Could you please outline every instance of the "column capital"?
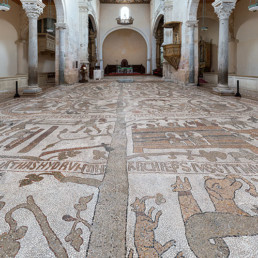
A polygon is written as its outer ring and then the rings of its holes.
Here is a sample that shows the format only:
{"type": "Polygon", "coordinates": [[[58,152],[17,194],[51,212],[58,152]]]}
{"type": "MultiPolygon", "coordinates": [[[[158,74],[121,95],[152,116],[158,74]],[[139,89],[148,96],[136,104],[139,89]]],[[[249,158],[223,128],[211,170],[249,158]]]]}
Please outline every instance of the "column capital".
{"type": "Polygon", "coordinates": [[[229,19],[229,17],[235,7],[236,3],[236,0],[216,0],[212,5],[214,8],[215,12],[219,18],[220,19],[229,19]]]}
{"type": "Polygon", "coordinates": [[[43,8],[44,10],[45,4],[40,0],[21,0],[22,6],[26,13],[28,18],[34,18],[38,19],[38,18],[43,12],[43,8]]]}
{"type": "Polygon", "coordinates": [[[79,6],[79,11],[82,12],[88,12],[89,8],[88,10],[88,6],[79,6]]]}
{"type": "Polygon", "coordinates": [[[198,22],[200,21],[197,20],[190,20],[186,21],[187,28],[188,27],[197,27],[198,26],[198,22]]]}
{"type": "Polygon", "coordinates": [[[64,29],[62,30],[67,29],[67,24],[65,23],[55,23],[56,28],[57,30],[61,30],[64,29]]]}
{"type": "Polygon", "coordinates": [[[79,0],[78,4],[79,8],[79,11],[82,12],[88,12],[89,10],[88,4],[89,0],[79,0]]]}
{"type": "Polygon", "coordinates": [[[169,0],[165,1],[164,2],[164,8],[172,8],[173,6],[173,1],[169,0]]]}
{"type": "Polygon", "coordinates": [[[23,39],[19,39],[15,41],[15,44],[19,45],[20,44],[25,44],[27,41],[23,39]]]}

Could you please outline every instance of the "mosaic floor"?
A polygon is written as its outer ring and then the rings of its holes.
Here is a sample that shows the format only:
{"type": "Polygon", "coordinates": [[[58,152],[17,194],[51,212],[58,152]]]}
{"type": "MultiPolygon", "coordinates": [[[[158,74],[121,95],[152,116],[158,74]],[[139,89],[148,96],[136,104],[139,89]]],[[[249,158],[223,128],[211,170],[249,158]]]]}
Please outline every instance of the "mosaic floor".
{"type": "Polygon", "coordinates": [[[129,258],[156,257],[176,258],[191,257],[251,257],[258,257],[258,101],[217,96],[197,88],[184,88],[168,82],[141,80],[131,83],[120,83],[110,79],[106,81],[56,88],[34,98],[23,98],[0,103],[0,257],[40,258],[53,257],[129,258]]]}

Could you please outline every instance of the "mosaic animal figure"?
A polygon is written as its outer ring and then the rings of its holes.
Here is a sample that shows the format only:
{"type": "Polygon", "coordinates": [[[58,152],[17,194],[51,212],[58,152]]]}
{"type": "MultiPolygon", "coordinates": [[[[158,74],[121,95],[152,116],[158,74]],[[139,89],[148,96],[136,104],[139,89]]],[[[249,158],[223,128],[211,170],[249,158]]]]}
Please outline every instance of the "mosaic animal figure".
{"type": "Polygon", "coordinates": [[[255,186],[250,182],[244,178],[235,176],[228,176],[222,179],[218,179],[209,177],[205,177],[205,188],[208,193],[210,198],[214,205],[216,212],[202,212],[197,202],[193,196],[191,190],[191,185],[187,177],[183,181],[177,176],[176,183],[172,185],[173,191],[178,193],[178,198],[182,215],[185,225],[186,238],[191,249],[198,258],[217,257],[223,258],[230,256],[230,250],[223,238],[229,237],[252,236],[258,235],[258,216],[252,216],[237,206],[235,202],[235,192],[242,188],[242,183],[235,179],[241,179],[248,184],[250,188],[246,191],[250,193],[254,198],[258,196],[255,186]]]}
{"type": "MultiPolygon", "coordinates": [[[[146,211],[145,197],[141,198],[143,199],[136,198],[135,202],[131,206],[136,215],[136,219],[134,235],[135,246],[138,254],[139,258],[143,258],[147,257],[154,258],[159,258],[164,253],[171,247],[176,244],[174,240],[167,241],[167,243],[163,245],[155,240],[155,234],[154,230],[158,227],[159,219],[162,214],[162,211],[159,211],[156,213],[155,220],[152,219],[152,214],[155,209],[154,206],[150,208],[146,215],[145,209],[146,211]]],[[[133,253],[131,249],[128,257],[133,257],[133,253]]]]}

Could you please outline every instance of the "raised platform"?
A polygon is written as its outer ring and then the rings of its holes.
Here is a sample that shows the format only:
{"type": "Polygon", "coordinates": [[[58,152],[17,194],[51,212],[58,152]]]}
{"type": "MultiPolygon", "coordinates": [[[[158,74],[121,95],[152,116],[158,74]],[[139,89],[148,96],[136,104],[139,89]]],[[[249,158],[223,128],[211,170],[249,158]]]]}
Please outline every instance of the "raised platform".
{"type": "Polygon", "coordinates": [[[135,81],[132,79],[118,79],[117,82],[122,83],[132,83],[135,81]]]}
{"type": "Polygon", "coordinates": [[[125,73],[110,73],[104,76],[136,76],[143,75],[145,74],[135,73],[127,73],[129,74],[125,73]]]}

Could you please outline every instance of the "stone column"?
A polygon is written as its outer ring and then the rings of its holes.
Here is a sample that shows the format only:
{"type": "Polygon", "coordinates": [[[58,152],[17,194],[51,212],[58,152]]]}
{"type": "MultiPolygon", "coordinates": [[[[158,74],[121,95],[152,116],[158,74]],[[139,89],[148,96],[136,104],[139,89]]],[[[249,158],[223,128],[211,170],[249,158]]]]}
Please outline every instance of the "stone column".
{"type": "Polygon", "coordinates": [[[159,68],[161,67],[161,48],[160,50],[161,46],[162,42],[161,43],[162,39],[158,38],[156,40],[156,67],[159,68]]]}
{"type": "Polygon", "coordinates": [[[58,53],[56,56],[58,57],[59,67],[58,66],[59,72],[59,83],[60,85],[65,83],[65,46],[65,31],[67,27],[65,23],[56,23],[56,30],[59,34],[58,33],[59,43],[58,53]]]}
{"type": "Polygon", "coordinates": [[[24,40],[20,39],[15,42],[17,46],[17,74],[20,75],[27,73],[25,71],[25,62],[24,58],[25,50],[26,40],[24,40]]]}
{"type": "MultiPolygon", "coordinates": [[[[169,0],[168,0],[164,2],[164,23],[166,23],[172,21],[173,21],[172,15],[173,7],[173,1],[169,0]]],[[[173,31],[172,29],[164,28],[164,41],[162,45],[162,46],[173,43],[173,31]]],[[[170,65],[164,58],[163,63],[163,79],[166,80],[170,81],[172,76],[171,72],[170,71],[170,65]]]]}
{"type": "Polygon", "coordinates": [[[24,93],[27,94],[35,94],[40,93],[42,89],[38,87],[38,45],[37,24],[38,18],[42,13],[45,6],[40,0],[21,0],[23,8],[25,11],[29,20],[29,43],[28,70],[29,71],[28,78],[28,87],[24,89],[24,93]]]}
{"type": "Polygon", "coordinates": [[[152,70],[156,69],[157,68],[156,63],[156,39],[154,35],[152,37],[152,70]]]}
{"type": "Polygon", "coordinates": [[[150,74],[151,63],[151,59],[147,59],[147,74],[150,74]]]}
{"type": "Polygon", "coordinates": [[[189,28],[189,84],[191,85],[195,85],[195,27],[197,27],[198,23],[198,21],[194,21],[196,20],[192,21],[187,21],[187,23],[186,23],[189,28]]]}
{"type": "Polygon", "coordinates": [[[235,7],[236,1],[237,0],[217,0],[212,4],[219,19],[219,35],[218,58],[218,86],[212,90],[220,94],[232,94],[233,90],[230,89],[228,85],[228,62],[229,50],[228,52],[229,46],[229,19],[230,15],[235,7]]]}
{"type": "Polygon", "coordinates": [[[96,37],[96,33],[95,32],[91,32],[89,38],[90,36],[90,45],[89,43],[91,50],[91,67],[94,67],[96,64],[96,40],[95,41],[96,37]]]}
{"type": "Polygon", "coordinates": [[[79,15],[80,23],[79,27],[80,35],[80,65],[84,64],[88,66],[89,63],[88,58],[88,44],[89,38],[88,19],[88,7],[87,2],[81,1],[79,3],[79,15]]]}
{"type": "Polygon", "coordinates": [[[103,59],[98,60],[100,61],[100,69],[103,70],[104,70],[104,66],[103,59]]]}

